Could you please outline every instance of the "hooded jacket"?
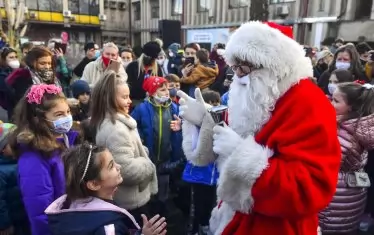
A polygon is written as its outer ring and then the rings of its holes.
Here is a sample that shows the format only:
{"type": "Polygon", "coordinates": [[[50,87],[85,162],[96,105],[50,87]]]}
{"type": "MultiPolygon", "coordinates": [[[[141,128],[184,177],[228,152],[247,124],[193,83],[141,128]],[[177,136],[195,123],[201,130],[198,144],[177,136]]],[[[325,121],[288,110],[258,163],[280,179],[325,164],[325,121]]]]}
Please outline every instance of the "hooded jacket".
{"type": "Polygon", "coordinates": [[[48,217],[48,224],[52,235],[130,235],[141,235],[141,231],[133,216],[126,210],[118,207],[109,202],[93,197],[73,201],[68,209],[63,208],[63,205],[66,200],[66,195],[63,195],[52,203],[45,211],[48,217]]]}

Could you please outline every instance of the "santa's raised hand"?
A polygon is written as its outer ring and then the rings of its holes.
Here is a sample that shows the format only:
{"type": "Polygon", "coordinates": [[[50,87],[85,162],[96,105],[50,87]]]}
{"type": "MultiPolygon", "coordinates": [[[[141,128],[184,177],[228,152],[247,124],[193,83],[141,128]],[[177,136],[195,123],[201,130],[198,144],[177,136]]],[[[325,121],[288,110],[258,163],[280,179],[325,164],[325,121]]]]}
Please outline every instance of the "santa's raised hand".
{"type": "Polygon", "coordinates": [[[210,106],[204,102],[201,92],[199,88],[195,88],[195,95],[196,99],[193,98],[187,95],[187,94],[180,90],[176,93],[180,98],[179,102],[180,106],[179,111],[179,115],[185,120],[197,126],[201,126],[203,120],[205,115],[208,113],[207,110],[210,106]]]}

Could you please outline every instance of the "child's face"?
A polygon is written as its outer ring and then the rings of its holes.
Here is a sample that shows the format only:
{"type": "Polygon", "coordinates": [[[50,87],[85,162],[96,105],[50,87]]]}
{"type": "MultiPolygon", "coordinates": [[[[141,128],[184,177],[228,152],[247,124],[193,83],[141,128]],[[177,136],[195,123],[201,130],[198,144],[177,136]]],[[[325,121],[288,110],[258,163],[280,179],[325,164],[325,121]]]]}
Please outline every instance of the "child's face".
{"type": "Polygon", "coordinates": [[[94,164],[100,164],[101,168],[100,175],[100,180],[87,181],[87,186],[90,190],[95,191],[99,197],[106,198],[111,198],[116,190],[118,185],[122,183],[123,179],[120,173],[120,166],[115,162],[111,153],[107,150],[103,151],[105,152],[100,153],[100,159],[94,164]]]}
{"type": "Polygon", "coordinates": [[[168,85],[169,84],[165,83],[163,84],[162,85],[162,86],[158,88],[155,94],[156,96],[161,97],[169,97],[169,94],[168,85]]]}
{"type": "Polygon", "coordinates": [[[88,93],[84,93],[78,96],[78,98],[79,102],[83,104],[87,104],[89,102],[90,98],[90,94],[88,93]]]}
{"type": "Polygon", "coordinates": [[[66,100],[62,99],[60,99],[56,101],[56,105],[49,110],[49,111],[45,113],[45,118],[49,121],[54,121],[63,117],[67,117],[67,116],[71,115],[69,105],[68,105],[66,100]]]}
{"type": "Polygon", "coordinates": [[[128,86],[126,85],[120,84],[122,85],[118,85],[117,88],[116,100],[118,107],[119,108],[127,114],[128,114],[132,102],[130,98],[130,91],[128,86]]]}
{"type": "Polygon", "coordinates": [[[176,88],[178,91],[180,88],[180,83],[178,82],[169,82],[168,85],[168,89],[170,90],[174,88],[176,88]]]}
{"type": "Polygon", "coordinates": [[[344,94],[339,91],[337,88],[333,94],[332,99],[332,105],[334,106],[337,115],[345,115],[349,113],[351,109],[351,107],[347,104],[346,99],[344,94]]]}

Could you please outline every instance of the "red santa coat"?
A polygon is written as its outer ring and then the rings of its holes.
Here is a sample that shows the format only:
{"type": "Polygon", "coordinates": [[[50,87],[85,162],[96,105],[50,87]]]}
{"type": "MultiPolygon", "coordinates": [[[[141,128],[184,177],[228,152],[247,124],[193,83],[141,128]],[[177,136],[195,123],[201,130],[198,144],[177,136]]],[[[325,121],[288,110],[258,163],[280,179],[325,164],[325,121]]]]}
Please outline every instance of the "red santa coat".
{"type": "MultiPolygon", "coordinates": [[[[233,212],[231,217],[230,212],[220,212],[224,207],[216,208],[212,214],[212,219],[221,221],[212,221],[217,224],[226,223],[222,235],[317,235],[318,219],[317,214],[327,206],[335,192],[341,156],[340,145],[337,138],[337,125],[335,115],[335,111],[320,89],[309,80],[303,80],[298,84],[292,87],[277,103],[271,119],[259,132],[255,137],[257,143],[272,149],[274,153],[260,175],[256,178],[256,172],[240,172],[240,170],[235,173],[238,177],[255,181],[248,189],[249,195],[253,200],[252,209],[247,213],[233,212]]],[[[246,147],[238,147],[235,159],[232,160],[230,167],[243,167],[248,156],[240,155],[247,152],[239,150],[246,147]]],[[[225,198],[232,200],[235,196],[235,190],[223,190],[217,189],[225,205],[225,198]],[[226,193],[234,195],[222,195],[226,193]]],[[[222,176],[221,184],[230,184],[229,178],[222,176]]],[[[233,178],[231,184],[236,184],[233,178]]]]}

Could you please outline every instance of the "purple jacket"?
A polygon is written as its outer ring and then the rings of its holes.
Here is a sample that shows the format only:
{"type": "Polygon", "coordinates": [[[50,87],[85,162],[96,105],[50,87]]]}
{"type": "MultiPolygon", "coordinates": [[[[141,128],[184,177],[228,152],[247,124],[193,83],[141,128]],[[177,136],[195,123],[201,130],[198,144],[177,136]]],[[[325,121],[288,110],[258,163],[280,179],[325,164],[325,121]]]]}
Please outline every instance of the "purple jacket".
{"type": "MultiPolygon", "coordinates": [[[[65,181],[63,164],[61,158],[61,154],[56,152],[52,157],[48,158],[42,156],[39,152],[32,150],[25,150],[20,156],[18,163],[19,182],[24,204],[31,226],[32,234],[39,235],[46,235],[50,234],[48,227],[47,215],[44,212],[47,207],[55,200],[65,193],[65,181]]],[[[73,145],[78,135],[77,132],[72,131],[67,134],[71,146],[73,145]]]]}

